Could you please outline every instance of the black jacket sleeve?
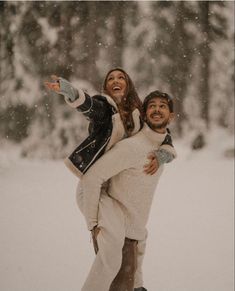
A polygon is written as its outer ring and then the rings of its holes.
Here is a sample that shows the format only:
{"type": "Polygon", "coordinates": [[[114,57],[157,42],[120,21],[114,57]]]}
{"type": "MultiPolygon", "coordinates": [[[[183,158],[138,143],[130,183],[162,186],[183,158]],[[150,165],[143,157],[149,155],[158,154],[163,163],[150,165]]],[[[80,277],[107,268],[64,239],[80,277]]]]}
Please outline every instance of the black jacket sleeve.
{"type": "Polygon", "coordinates": [[[110,116],[115,109],[109,104],[105,97],[104,97],[100,95],[96,95],[92,97],[85,93],[85,101],[81,105],[77,107],[77,110],[83,114],[89,121],[93,121],[95,123],[102,123],[106,120],[107,116],[110,116]]]}

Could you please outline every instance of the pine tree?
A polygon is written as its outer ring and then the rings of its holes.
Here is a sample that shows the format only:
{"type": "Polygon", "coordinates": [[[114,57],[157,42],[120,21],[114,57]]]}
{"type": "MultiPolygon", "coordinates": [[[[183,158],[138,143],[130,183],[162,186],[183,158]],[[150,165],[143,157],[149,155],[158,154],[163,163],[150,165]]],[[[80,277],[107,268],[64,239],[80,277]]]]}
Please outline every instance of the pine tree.
{"type": "Polygon", "coordinates": [[[1,24],[0,31],[0,58],[1,62],[0,69],[0,121],[1,119],[0,127],[0,135],[4,138],[19,142],[28,136],[27,130],[32,118],[33,112],[32,108],[28,108],[26,100],[21,96],[27,91],[29,93],[30,89],[23,81],[24,77],[22,73],[23,69],[23,65],[19,63],[22,56],[21,52],[18,48],[17,37],[19,33],[19,29],[20,19],[23,12],[20,3],[14,2],[1,2],[0,3],[0,20],[1,24]]]}
{"type": "Polygon", "coordinates": [[[201,41],[199,48],[201,55],[201,76],[199,88],[199,97],[201,100],[201,114],[202,118],[205,122],[208,129],[210,123],[210,118],[209,113],[211,94],[210,83],[211,77],[210,68],[212,57],[213,57],[211,48],[212,42],[220,40],[224,40],[226,36],[226,19],[221,15],[220,10],[226,5],[222,2],[212,1],[203,1],[199,3],[199,9],[198,13],[200,22],[200,28],[202,36],[201,41]]]}
{"type": "Polygon", "coordinates": [[[175,99],[175,111],[177,112],[176,127],[177,133],[182,136],[183,132],[183,124],[186,120],[186,116],[184,110],[184,103],[187,93],[187,87],[191,77],[191,67],[193,60],[195,41],[195,36],[186,28],[193,23],[194,15],[193,7],[192,7],[187,2],[181,1],[177,2],[154,2],[152,5],[152,10],[155,11],[153,18],[155,24],[156,36],[155,41],[152,45],[151,50],[151,58],[156,61],[151,73],[154,76],[158,76],[159,80],[159,86],[170,93],[175,99]]]}

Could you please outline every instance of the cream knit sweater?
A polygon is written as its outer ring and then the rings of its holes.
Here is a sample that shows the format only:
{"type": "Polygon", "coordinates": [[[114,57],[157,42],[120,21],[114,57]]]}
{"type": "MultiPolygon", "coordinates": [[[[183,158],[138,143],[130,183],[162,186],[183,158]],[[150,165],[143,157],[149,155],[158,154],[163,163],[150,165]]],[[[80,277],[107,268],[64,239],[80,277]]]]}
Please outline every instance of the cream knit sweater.
{"type": "Polygon", "coordinates": [[[163,169],[162,165],[154,175],[146,175],[143,171],[143,167],[147,162],[147,154],[154,150],[158,149],[167,134],[160,134],[152,130],[145,124],[142,130],[134,136],[123,140],[118,143],[95,163],[81,179],[84,195],[84,212],[87,225],[89,230],[92,230],[94,226],[99,225],[100,214],[98,219],[99,209],[99,200],[103,199],[101,195],[101,187],[104,182],[110,179],[107,192],[114,200],[114,207],[122,208],[125,224],[125,231],[126,237],[133,239],[140,240],[144,239],[146,234],[146,226],[149,215],[154,193],[163,169]]]}

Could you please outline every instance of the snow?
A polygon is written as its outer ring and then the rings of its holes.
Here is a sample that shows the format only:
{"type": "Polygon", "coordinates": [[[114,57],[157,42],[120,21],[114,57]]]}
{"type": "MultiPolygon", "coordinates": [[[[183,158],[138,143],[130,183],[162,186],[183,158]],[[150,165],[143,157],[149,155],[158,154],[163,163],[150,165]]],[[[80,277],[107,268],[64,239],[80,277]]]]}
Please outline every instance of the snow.
{"type": "MultiPolygon", "coordinates": [[[[233,137],[225,134],[221,131],[214,131],[209,135],[207,147],[200,151],[191,151],[184,140],[174,142],[178,153],[178,159],[166,166],[157,190],[150,216],[148,228],[149,232],[148,243],[144,265],[145,287],[151,291],[159,290],[166,291],[233,291],[233,221],[234,159],[224,157],[224,152],[234,146],[233,137]]],[[[80,290],[91,265],[94,255],[89,233],[86,229],[85,222],[76,206],[75,195],[77,180],[67,169],[61,161],[39,160],[30,160],[19,158],[19,148],[2,146],[0,153],[0,263],[0,290],[7,291],[67,291],[80,290]]]]}
{"type": "Polygon", "coordinates": [[[52,45],[56,45],[55,44],[58,38],[57,31],[57,29],[53,28],[49,25],[48,20],[45,18],[42,17],[38,19],[38,23],[41,25],[43,32],[43,33],[46,37],[47,41],[52,45]]]}

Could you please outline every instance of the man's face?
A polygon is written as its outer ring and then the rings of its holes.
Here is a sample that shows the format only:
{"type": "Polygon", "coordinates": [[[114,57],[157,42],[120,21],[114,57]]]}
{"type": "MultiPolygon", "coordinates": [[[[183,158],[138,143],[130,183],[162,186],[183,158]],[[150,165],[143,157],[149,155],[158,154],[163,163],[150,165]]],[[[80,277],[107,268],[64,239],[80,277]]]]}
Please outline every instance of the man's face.
{"type": "Polygon", "coordinates": [[[127,87],[127,81],[125,76],[123,72],[116,70],[117,71],[113,71],[108,75],[106,83],[106,90],[108,94],[112,97],[117,104],[121,104],[120,103],[122,99],[125,95],[127,87]]]}
{"type": "Polygon", "coordinates": [[[145,120],[151,129],[160,133],[165,133],[167,125],[170,123],[174,116],[174,115],[175,114],[170,112],[168,104],[167,99],[159,97],[158,97],[151,99],[148,103],[146,111],[146,115],[145,120]]]}

